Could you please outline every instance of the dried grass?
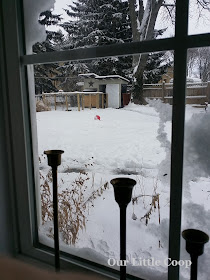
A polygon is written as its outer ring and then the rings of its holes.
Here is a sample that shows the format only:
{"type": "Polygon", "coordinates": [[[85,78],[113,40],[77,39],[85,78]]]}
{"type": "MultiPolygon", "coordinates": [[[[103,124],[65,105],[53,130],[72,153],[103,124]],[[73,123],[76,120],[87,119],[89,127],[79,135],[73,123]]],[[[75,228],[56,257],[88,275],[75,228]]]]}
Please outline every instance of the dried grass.
{"type": "MultiPolygon", "coordinates": [[[[155,212],[157,208],[158,210],[158,221],[160,225],[160,204],[159,195],[161,195],[157,193],[157,180],[154,184],[153,193],[152,195],[145,194],[145,192],[142,194],[132,197],[132,202],[133,206],[138,203],[139,198],[143,198],[144,208],[146,208],[145,205],[145,198],[147,197],[151,197],[151,203],[149,204],[149,208],[146,212],[140,219],[141,220],[145,220],[145,225],[148,225],[148,223],[153,212],[155,212]]],[[[137,219],[137,217],[133,211],[133,214],[132,219],[135,220],[137,219]]],[[[143,190],[144,191],[145,191],[144,187],[143,190]]]]}
{"type": "Polygon", "coordinates": [[[44,103],[43,100],[40,100],[36,102],[36,112],[50,111],[51,110],[49,104],[48,105],[45,101],[44,103]]]}
{"type": "MultiPolygon", "coordinates": [[[[71,185],[71,188],[64,190],[58,194],[58,208],[59,230],[60,234],[62,234],[63,240],[66,244],[75,244],[78,238],[79,232],[80,230],[84,230],[86,227],[86,220],[89,210],[90,206],[94,207],[94,200],[101,196],[108,187],[108,182],[101,186],[96,190],[95,190],[85,199],[84,193],[87,189],[86,182],[90,179],[87,172],[80,172],[78,176],[71,185]]],[[[40,178],[42,179],[41,190],[42,220],[43,224],[48,221],[53,221],[53,211],[52,196],[49,184],[52,180],[52,175],[51,171],[47,173],[46,179],[40,172],[40,178]]],[[[93,180],[94,182],[94,175],[93,180]]]]}

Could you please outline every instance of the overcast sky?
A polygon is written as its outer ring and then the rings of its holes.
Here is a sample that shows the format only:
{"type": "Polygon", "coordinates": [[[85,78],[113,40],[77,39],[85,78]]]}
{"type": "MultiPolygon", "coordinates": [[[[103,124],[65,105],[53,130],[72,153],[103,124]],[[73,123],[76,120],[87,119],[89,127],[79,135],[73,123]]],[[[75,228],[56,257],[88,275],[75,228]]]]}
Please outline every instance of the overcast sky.
{"type": "MultiPolygon", "coordinates": [[[[209,33],[210,33],[210,12],[205,11],[199,21],[198,20],[198,12],[193,3],[196,0],[190,0],[190,8],[189,27],[189,34],[209,33]]],[[[68,17],[63,9],[63,8],[67,8],[67,5],[72,3],[72,0],[56,0],[54,8],[54,12],[58,14],[62,14],[63,18],[67,20],[68,20],[68,17]]],[[[174,35],[174,26],[173,26],[169,24],[169,25],[168,30],[164,33],[166,37],[174,35]]],[[[157,28],[163,28],[167,26],[168,26],[164,21],[160,19],[157,23],[157,28]]]]}

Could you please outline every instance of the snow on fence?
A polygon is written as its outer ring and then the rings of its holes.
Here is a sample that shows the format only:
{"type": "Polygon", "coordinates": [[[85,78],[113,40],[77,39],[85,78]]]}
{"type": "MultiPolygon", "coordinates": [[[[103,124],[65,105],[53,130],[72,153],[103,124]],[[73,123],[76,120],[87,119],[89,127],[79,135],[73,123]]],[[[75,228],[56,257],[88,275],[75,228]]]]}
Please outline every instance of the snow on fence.
{"type": "MultiPolygon", "coordinates": [[[[203,105],[206,102],[210,102],[210,82],[206,82],[204,83],[187,83],[186,94],[186,104],[199,104],[203,105]]],[[[144,91],[144,96],[145,98],[154,99],[162,99],[164,103],[167,103],[172,104],[173,100],[173,85],[172,83],[168,83],[162,82],[164,83],[156,84],[144,84],[143,93],[144,91]]]]}
{"type": "Polygon", "coordinates": [[[108,96],[106,93],[100,92],[53,92],[51,93],[44,93],[37,95],[35,95],[36,103],[42,100],[45,105],[50,107],[54,107],[55,111],[57,108],[57,106],[61,106],[66,108],[66,111],[68,111],[70,107],[78,107],[78,111],[80,111],[81,106],[83,111],[85,107],[93,108],[91,107],[96,107],[97,109],[102,108],[106,108],[108,103],[108,96]]]}

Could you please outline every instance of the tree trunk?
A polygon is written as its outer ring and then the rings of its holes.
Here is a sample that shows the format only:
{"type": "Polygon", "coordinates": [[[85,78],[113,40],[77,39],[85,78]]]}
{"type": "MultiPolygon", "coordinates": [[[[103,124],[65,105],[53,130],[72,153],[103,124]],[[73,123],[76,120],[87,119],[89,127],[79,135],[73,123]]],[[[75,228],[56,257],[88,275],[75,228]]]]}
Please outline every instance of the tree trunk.
{"type": "MultiPolygon", "coordinates": [[[[139,0],[139,11],[138,16],[135,10],[135,6],[136,0],[129,0],[129,5],[131,21],[132,29],[133,41],[137,41],[150,40],[154,38],[154,28],[158,13],[162,4],[163,4],[163,0],[147,0],[146,8],[144,10],[143,0],[139,0]]],[[[143,83],[144,79],[143,74],[148,58],[148,54],[142,54],[134,57],[133,56],[134,75],[133,88],[133,92],[134,102],[139,103],[144,103],[143,92],[143,83]]]]}
{"type": "MultiPolygon", "coordinates": [[[[136,0],[130,0],[128,1],[129,5],[129,10],[131,22],[132,34],[132,41],[140,41],[139,26],[138,22],[137,13],[135,9],[136,4],[136,0]]],[[[139,55],[133,55],[133,60],[132,64],[134,69],[137,65],[139,60],[139,55]]],[[[141,0],[138,1],[141,2],[141,0]]],[[[144,11],[144,6],[143,9],[144,11]]]]}

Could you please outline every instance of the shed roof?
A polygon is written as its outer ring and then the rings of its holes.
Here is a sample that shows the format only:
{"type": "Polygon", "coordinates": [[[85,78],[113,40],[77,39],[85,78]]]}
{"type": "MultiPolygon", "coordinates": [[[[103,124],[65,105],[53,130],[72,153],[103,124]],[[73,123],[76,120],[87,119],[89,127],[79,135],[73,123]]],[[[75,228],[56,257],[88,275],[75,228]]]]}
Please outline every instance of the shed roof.
{"type": "Polygon", "coordinates": [[[80,77],[88,78],[101,79],[119,79],[125,81],[129,83],[129,80],[119,75],[114,75],[100,76],[94,73],[86,73],[84,74],[79,74],[80,77]]]}

